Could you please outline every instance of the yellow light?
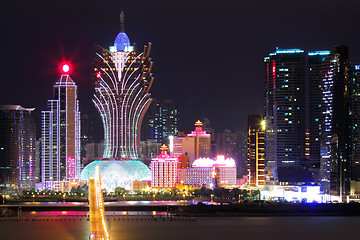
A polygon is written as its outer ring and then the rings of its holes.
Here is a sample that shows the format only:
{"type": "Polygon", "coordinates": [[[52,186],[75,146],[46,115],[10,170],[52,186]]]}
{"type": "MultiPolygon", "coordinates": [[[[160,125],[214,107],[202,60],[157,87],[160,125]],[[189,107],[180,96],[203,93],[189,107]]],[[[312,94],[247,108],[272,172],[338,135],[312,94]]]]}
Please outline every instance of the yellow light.
{"type": "Polygon", "coordinates": [[[262,130],[265,130],[266,126],[266,121],[264,120],[262,120],[261,123],[262,130]]]}

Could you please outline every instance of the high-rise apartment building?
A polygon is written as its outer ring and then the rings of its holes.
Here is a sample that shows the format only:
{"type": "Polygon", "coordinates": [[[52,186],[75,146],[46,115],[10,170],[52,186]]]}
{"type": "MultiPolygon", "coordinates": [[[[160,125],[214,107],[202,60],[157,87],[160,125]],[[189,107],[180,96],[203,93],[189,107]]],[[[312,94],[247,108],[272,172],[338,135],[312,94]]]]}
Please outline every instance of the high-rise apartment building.
{"type": "Polygon", "coordinates": [[[248,169],[248,186],[258,186],[265,185],[265,126],[265,122],[260,115],[249,115],[248,118],[248,165],[247,163],[248,169]]]}
{"type": "Polygon", "coordinates": [[[330,54],[330,51],[309,51],[307,55],[308,57],[308,85],[309,93],[308,97],[309,101],[308,111],[309,115],[309,127],[308,131],[309,145],[309,158],[308,167],[312,174],[313,181],[320,182],[320,161],[321,157],[320,150],[320,143],[322,130],[324,126],[322,109],[323,105],[322,74],[322,66],[326,57],[330,54]]]}
{"type": "Polygon", "coordinates": [[[321,108],[322,116],[321,120],[323,124],[320,143],[321,151],[321,165],[320,163],[321,189],[323,192],[338,195],[348,194],[350,190],[351,162],[350,154],[349,123],[349,99],[348,58],[348,48],[343,45],[337,45],[326,58],[323,63],[321,72],[322,84],[322,95],[323,99],[321,108]]]}
{"type": "Polygon", "coordinates": [[[36,172],[35,173],[36,165],[35,146],[36,136],[36,126],[31,114],[34,108],[24,108],[19,105],[2,105],[0,108],[0,187],[7,189],[14,189],[18,188],[23,189],[35,188],[36,172]]]}
{"type": "Polygon", "coordinates": [[[360,63],[351,63],[350,66],[349,83],[350,101],[349,106],[350,104],[350,112],[349,110],[350,118],[350,138],[351,142],[350,146],[351,152],[352,168],[351,172],[352,176],[352,180],[360,181],[360,63]]]}
{"type": "Polygon", "coordinates": [[[77,95],[77,87],[75,83],[68,74],[65,72],[54,85],[54,94],[53,99],[48,100],[48,110],[42,112],[42,182],[46,188],[47,185],[51,186],[52,182],[67,181],[74,179],[78,179],[80,176],[80,118],[79,105],[77,95]]]}
{"type": "Polygon", "coordinates": [[[114,45],[107,50],[97,46],[95,47],[96,55],[94,63],[94,71],[96,80],[95,93],[93,101],[101,117],[104,128],[104,135],[105,147],[103,157],[108,159],[112,158],[119,159],[134,159],[138,158],[138,150],[140,139],[140,131],[143,118],[151,102],[149,91],[153,82],[153,77],[151,71],[153,64],[150,57],[151,43],[147,45],[141,50],[136,50],[130,45],[130,41],[124,30],[124,15],[121,11],[121,30],[114,41],[114,45]]]}
{"type": "MultiPolygon", "coordinates": [[[[305,165],[305,69],[305,55],[304,50],[298,49],[276,49],[275,52],[264,58],[265,68],[265,108],[266,130],[265,134],[266,150],[266,165],[267,181],[280,182],[286,181],[288,170],[290,168],[294,171],[301,170],[305,165]],[[282,180],[280,176],[284,176],[282,180]]],[[[303,181],[303,179],[298,179],[295,181],[303,181]]]]}

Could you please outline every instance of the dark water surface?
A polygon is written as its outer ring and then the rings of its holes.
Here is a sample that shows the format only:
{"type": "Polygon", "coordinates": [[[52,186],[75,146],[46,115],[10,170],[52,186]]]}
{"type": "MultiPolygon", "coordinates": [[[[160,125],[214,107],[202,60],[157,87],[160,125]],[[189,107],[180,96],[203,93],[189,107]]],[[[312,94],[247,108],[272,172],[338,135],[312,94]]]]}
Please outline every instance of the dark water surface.
{"type": "MultiPolygon", "coordinates": [[[[208,239],[225,240],[229,239],[264,240],[280,240],[278,239],[290,240],[356,240],[360,239],[360,217],[210,217],[201,217],[195,222],[161,221],[109,221],[111,240],[187,240],[208,239]]],[[[19,221],[21,222],[0,222],[0,239],[27,240],[88,240],[89,222],[84,221],[41,222],[37,221],[31,222],[19,221]]]]}

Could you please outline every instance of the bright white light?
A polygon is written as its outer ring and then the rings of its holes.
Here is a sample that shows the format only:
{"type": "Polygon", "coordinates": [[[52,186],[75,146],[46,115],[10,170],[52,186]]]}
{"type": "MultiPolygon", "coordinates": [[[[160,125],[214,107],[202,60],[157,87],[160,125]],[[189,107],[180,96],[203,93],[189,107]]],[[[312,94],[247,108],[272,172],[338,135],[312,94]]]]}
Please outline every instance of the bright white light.
{"type": "Polygon", "coordinates": [[[62,67],[63,72],[65,73],[69,72],[70,68],[68,64],[64,64],[62,67]]]}

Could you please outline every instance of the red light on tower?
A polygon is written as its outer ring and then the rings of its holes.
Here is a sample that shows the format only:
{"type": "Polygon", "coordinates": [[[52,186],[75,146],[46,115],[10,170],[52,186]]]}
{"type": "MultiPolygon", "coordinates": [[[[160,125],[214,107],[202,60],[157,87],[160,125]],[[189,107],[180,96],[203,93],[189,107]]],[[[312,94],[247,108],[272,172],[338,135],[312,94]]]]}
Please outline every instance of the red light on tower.
{"type": "Polygon", "coordinates": [[[98,72],[96,75],[97,78],[101,78],[101,72],[98,72]]]}
{"type": "Polygon", "coordinates": [[[68,73],[70,69],[70,68],[68,64],[64,64],[62,67],[62,70],[64,73],[68,73]]]}

